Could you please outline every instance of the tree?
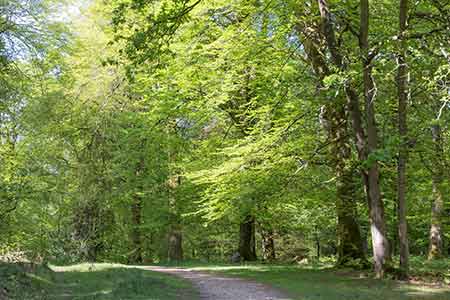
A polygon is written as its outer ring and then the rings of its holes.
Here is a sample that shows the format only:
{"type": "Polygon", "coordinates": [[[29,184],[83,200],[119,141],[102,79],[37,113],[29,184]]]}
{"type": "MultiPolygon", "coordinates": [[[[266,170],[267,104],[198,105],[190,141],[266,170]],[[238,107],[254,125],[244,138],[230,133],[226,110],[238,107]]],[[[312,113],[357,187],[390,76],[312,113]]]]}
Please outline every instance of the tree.
{"type": "Polygon", "coordinates": [[[357,6],[347,1],[277,1],[116,0],[91,2],[79,6],[82,17],[63,17],[64,26],[54,25],[57,3],[41,1],[8,1],[1,5],[0,35],[0,213],[1,249],[31,250],[37,256],[60,259],[64,262],[89,261],[113,261],[136,264],[181,259],[237,260],[236,250],[242,260],[301,261],[310,257],[334,256],[338,267],[367,267],[367,252],[373,252],[375,276],[380,277],[396,268],[396,247],[400,244],[400,276],[408,277],[408,249],[414,256],[428,252],[430,260],[445,255],[448,179],[448,111],[449,69],[448,6],[438,1],[399,2],[361,0],[357,6]],[[16,16],[29,20],[30,31],[16,16]]]}
{"type": "MultiPolygon", "coordinates": [[[[371,224],[372,243],[374,260],[375,271],[378,277],[382,278],[389,258],[389,246],[387,236],[384,213],[384,207],[379,184],[379,172],[378,163],[375,159],[368,167],[367,179],[368,183],[366,193],[368,193],[369,209],[371,224]]],[[[366,148],[367,158],[376,153],[378,146],[378,136],[375,117],[374,105],[376,90],[372,73],[372,59],[375,54],[370,52],[369,47],[369,27],[370,9],[368,1],[362,0],[360,3],[360,28],[359,41],[363,59],[363,78],[367,120],[367,139],[366,148]]],[[[359,119],[353,123],[360,123],[359,119]]]]}
{"type": "Polygon", "coordinates": [[[408,26],[407,22],[409,5],[407,0],[400,1],[399,18],[400,25],[399,40],[400,40],[398,60],[398,76],[397,80],[398,92],[398,124],[400,140],[398,159],[398,184],[397,188],[398,192],[398,224],[400,247],[400,263],[401,277],[408,278],[409,266],[408,260],[409,258],[409,251],[407,229],[407,222],[406,218],[407,214],[406,199],[406,167],[408,151],[407,111],[408,93],[408,83],[409,77],[406,60],[407,48],[407,44],[405,35],[408,26]]]}

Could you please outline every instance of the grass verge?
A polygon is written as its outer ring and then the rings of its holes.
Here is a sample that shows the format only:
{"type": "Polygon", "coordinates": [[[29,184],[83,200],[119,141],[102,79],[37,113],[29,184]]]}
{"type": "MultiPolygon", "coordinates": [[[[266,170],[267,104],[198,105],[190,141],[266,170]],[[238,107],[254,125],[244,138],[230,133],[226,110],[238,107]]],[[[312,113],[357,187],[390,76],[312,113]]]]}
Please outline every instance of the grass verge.
{"type": "Polygon", "coordinates": [[[413,277],[412,283],[401,282],[389,279],[381,280],[372,279],[372,273],[333,268],[330,262],[305,265],[267,265],[261,264],[233,265],[219,264],[215,265],[207,264],[196,264],[192,261],[178,266],[201,271],[216,272],[230,276],[246,278],[269,284],[286,292],[294,300],[450,300],[450,286],[448,280],[450,276],[450,259],[434,262],[428,262],[416,258],[412,263],[413,269],[412,273],[413,277]]]}
{"type": "Polygon", "coordinates": [[[109,264],[83,264],[65,267],[51,267],[51,269],[40,267],[33,270],[14,264],[1,264],[0,269],[0,289],[4,290],[3,297],[0,293],[0,300],[7,299],[14,299],[21,300],[25,299],[54,300],[64,299],[83,300],[117,300],[121,299],[134,300],[170,300],[174,299],[187,300],[197,299],[198,295],[189,282],[179,278],[146,270],[142,270],[121,265],[109,264]]]}

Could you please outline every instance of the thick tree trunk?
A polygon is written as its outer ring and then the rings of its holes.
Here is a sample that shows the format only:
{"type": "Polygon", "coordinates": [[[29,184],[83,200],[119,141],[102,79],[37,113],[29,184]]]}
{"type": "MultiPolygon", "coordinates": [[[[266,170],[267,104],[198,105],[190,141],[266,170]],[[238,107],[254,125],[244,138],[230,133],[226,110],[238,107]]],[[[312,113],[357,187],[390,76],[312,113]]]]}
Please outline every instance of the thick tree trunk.
{"type": "Polygon", "coordinates": [[[242,261],[254,261],[258,258],[256,256],[255,233],[255,221],[253,216],[248,215],[240,225],[239,247],[239,251],[240,257],[242,261]]]}
{"type": "Polygon", "coordinates": [[[442,185],[444,176],[444,167],[443,163],[444,159],[444,154],[441,128],[439,124],[432,125],[432,134],[434,147],[433,160],[433,173],[432,177],[433,189],[433,196],[432,213],[429,240],[429,244],[428,259],[434,259],[439,258],[443,255],[442,220],[444,208],[444,194],[442,185]]]}
{"type": "MultiPolygon", "coordinates": [[[[368,157],[365,132],[362,123],[362,115],[359,101],[359,97],[353,87],[348,84],[346,88],[346,92],[348,103],[348,107],[350,114],[352,126],[354,133],[354,137],[359,161],[362,162],[366,161],[368,157]]],[[[361,177],[363,181],[367,202],[369,209],[371,205],[370,195],[369,176],[368,172],[365,168],[361,168],[361,177]]]]}
{"type": "MultiPolygon", "coordinates": [[[[360,261],[362,265],[366,265],[366,260],[359,228],[357,221],[357,213],[355,195],[355,184],[353,180],[353,174],[356,169],[352,167],[351,158],[351,150],[349,141],[350,137],[347,127],[346,103],[340,103],[338,99],[333,99],[334,101],[327,106],[324,112],[324,128],[332,142],[332,152],[331,154],[337,180],[336,211],[338,218],[338,264],[343,265],[351,262],[360,261]]],[[[322,43],[314,39],[318,39],[318,35],[313,27],[303,27],[299,25],[298,29],[304,37],[303,42],[304,47],[315,73],[318,78],[319,88],[323,86],[323,79],[332,73],[321,53],[317,47],[322,43]]],[[[330,31],[328,19],[325,17],[322,29],[328,34],[327,42],[331,43],[334,47],[329,47],[333,57],[333,63],[341,68],[342,60],[335,46],[334,34],[330,31]]]]}
{"type": "Polygon", "coordinates": [[[85,203],[75,211],[73,223],[74,229],[74,239],[80,244],[79,253],[80,259],[89,261],[90,262],[95,262],[99,253],[103,247],[102,237],[103,231],[102,223],[100,218],[101,212],[100,207],[97,201],[90,201],[85,203]]]}
{"type": "MultiPolygon", "coordinates": [[[[378,278],[383,277],[385,268],[390,256],[389,249],[389,243],[387,237],[387,233],[384,214],[384,207],[380,190],[378,165],[375,161],[374,164],[367,169],[362,169],[361,172],[366,194],[369,212],[369,217],[371,224],[371,232],[372,246],[374,261],[374,268],[378,278]]],[[[362,118],[359,106],[359,100],[355,91],[351,86],[347,87],[347,95],[349,102],[349,106],[352,117],[353,128],[355,132],[355,137],[359,160],[363,162],[367,161],[369,153],[375,150],[377,142],[377,136],[375,124],[373,103],[372,103],[373,95],[367,93],[373,83],[365,84],[366,106],[367,119],[368,121],[368,133],[367,144],[365,141],[365,135],[362,126],[362,118]]],[[[365,81],[370,75],[370,71],[364,70],[365,81]]]]}
{"type": "MultiPolygon", "coordinates": [[[[334,103],[333,106],[335,116],[331,116],[333,121],[339,120],[337,124],[331,125],[336,127],[339,131],[334,133],[331,129],[331,133],[337,135],[333,138],[336,140],[334,157],[338,159],[335,164],[338,188],[337,206],[338,220],[339,246],[338,251],[339,257],[337,262],[344,264],[349,258],[358,259],[365,263],[365,255],[359,227],[356,221],[356,204],[354,198],[354,186],[352,180],[353,169],[350,162],[351,155],[348,140],[346,108],[345,104],[334,103]]],[[[326,45],[331,55],[332,63],[340,70],[345,70],[345,66],[343,58],[336,41],[336,37],[330,11],[326,0],[318,0],[319,9],[322,22],[322,32],[325,37],[326,45]]],[[[345,87],[349,106],[353,121],[353,125],[357,139],[358,152],[361,159],[366,157],[366,153],[364,145],[364,131],[362,128],[361,116],[359,106],[359,100],[356,92],[349,81],[345,87]]],[[[363,173],[363,177],[366,187],[370,187],[370,183],[379,182],[376,180],[372,180],[363,173]]],[[[367,194],[369,199],[372,194],[367,194]]],[[[378,204],[375,198],[375,204],[378,204]]]]}
{"type": "Polygon", "coordinates": [[[356,203],[354,199],[355,193],[355,185],[353,179],[354,169],[351,162],[351,149],[348,140],[347,119],[345,105],[334,105],[334,109],[330,114],[330,137],[333,141],[332,150],[333,164],[335,169],[337,194],[336,205],[338,220],[338,265],[346,265],[360,260],[359,263],[364,264],[366,260],[362,245],[363,245],[359,228],[357,221],[357,214],[356,203]]]}
{"type": "MultiPolygon", "coordinates": [[[[381,198],[381,193],[379,181],[379,169],[378,164],[375,160],[368,168],[368,189],[369,211],[371,223],[371,230],[375,271],[377,277],[382,278],[389,258],[389,242],[388,242],[385,222],[383,202],[381,198]]],[[[369,43],[368,39],[369,27],[369,0],[360,0],[360,47],[363,59],[363,75],[364,93],[367,123],[367,157],[376,152],[378,144],[378,140],[375,116],[374,103],[376,90],[372,75],[371,56],[369,52],[369,43]]]]}
{"type": "Polygon", "coordinates": [[[141,230],[142,206],[142,199],[139,195],[135,195],[131,206],[132,220],[131,239],[133,247],[131,254],[129,259],[130,263],[143,263],[142,248],[141,230]]]}
{"type": "Polygon", "coordinates": [[[262,228],[264,229],[261,229],[262,243],[262,250],[263,260],[268,261],[272,261],[276,259],[275,246],[274,237],[274,233],[272,229],[271,228],[267,229],[262,228]]]}
{"type": "Polygon", "coordinates": [[[408,0],[400,0],[400,9],[399,14],[400,32],[399,34],[400,40],[398,60],[398,74],[397,78],[398,94],[398,129],[401,142],[398,153],[398,177],[397,182],[398,226],[398,230],[400,261],[400,276],[407,279],[409,270],[409,250],[407,232],[407,222],[406,217],[407,213],[406,200],[406,167],[408,152],[407,121],[408,82],[409,73],[407,68],[406,57],[407,47],[405,33],[407,26],[408,0]]]}

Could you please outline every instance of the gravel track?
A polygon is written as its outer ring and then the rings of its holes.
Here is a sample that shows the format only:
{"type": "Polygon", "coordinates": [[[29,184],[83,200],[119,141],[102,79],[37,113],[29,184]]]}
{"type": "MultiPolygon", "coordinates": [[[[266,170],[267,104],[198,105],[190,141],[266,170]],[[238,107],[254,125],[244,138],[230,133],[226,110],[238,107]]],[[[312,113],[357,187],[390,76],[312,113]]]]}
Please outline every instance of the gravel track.
{"type": "Polygon", "coordinates": [[[177,276],[184,278],[192,282],[199,291],[201,300],[290,300],[287,296],[280,291],[265,284],[259,283],[249,280],[224,276],[203,272],[196,271],[189,269],[158,267],[146,267],[146,269],[153,271],[160,272],[177,276]]]}

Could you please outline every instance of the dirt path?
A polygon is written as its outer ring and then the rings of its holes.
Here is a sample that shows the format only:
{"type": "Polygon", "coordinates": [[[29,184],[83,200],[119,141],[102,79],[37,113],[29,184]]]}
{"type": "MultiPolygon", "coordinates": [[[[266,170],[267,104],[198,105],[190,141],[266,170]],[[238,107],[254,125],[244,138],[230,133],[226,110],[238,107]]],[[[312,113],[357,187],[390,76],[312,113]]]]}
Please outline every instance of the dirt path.
{"type": "Polygon", "coordinates": [[[145,267],[149,270],[175,275],[190,280],[200,292],[200,299],[203,300],[289,300],[288,297],[279,291],[267,285],[243,279],[229,277],[186,269],[158,267],[145,267]]]}

